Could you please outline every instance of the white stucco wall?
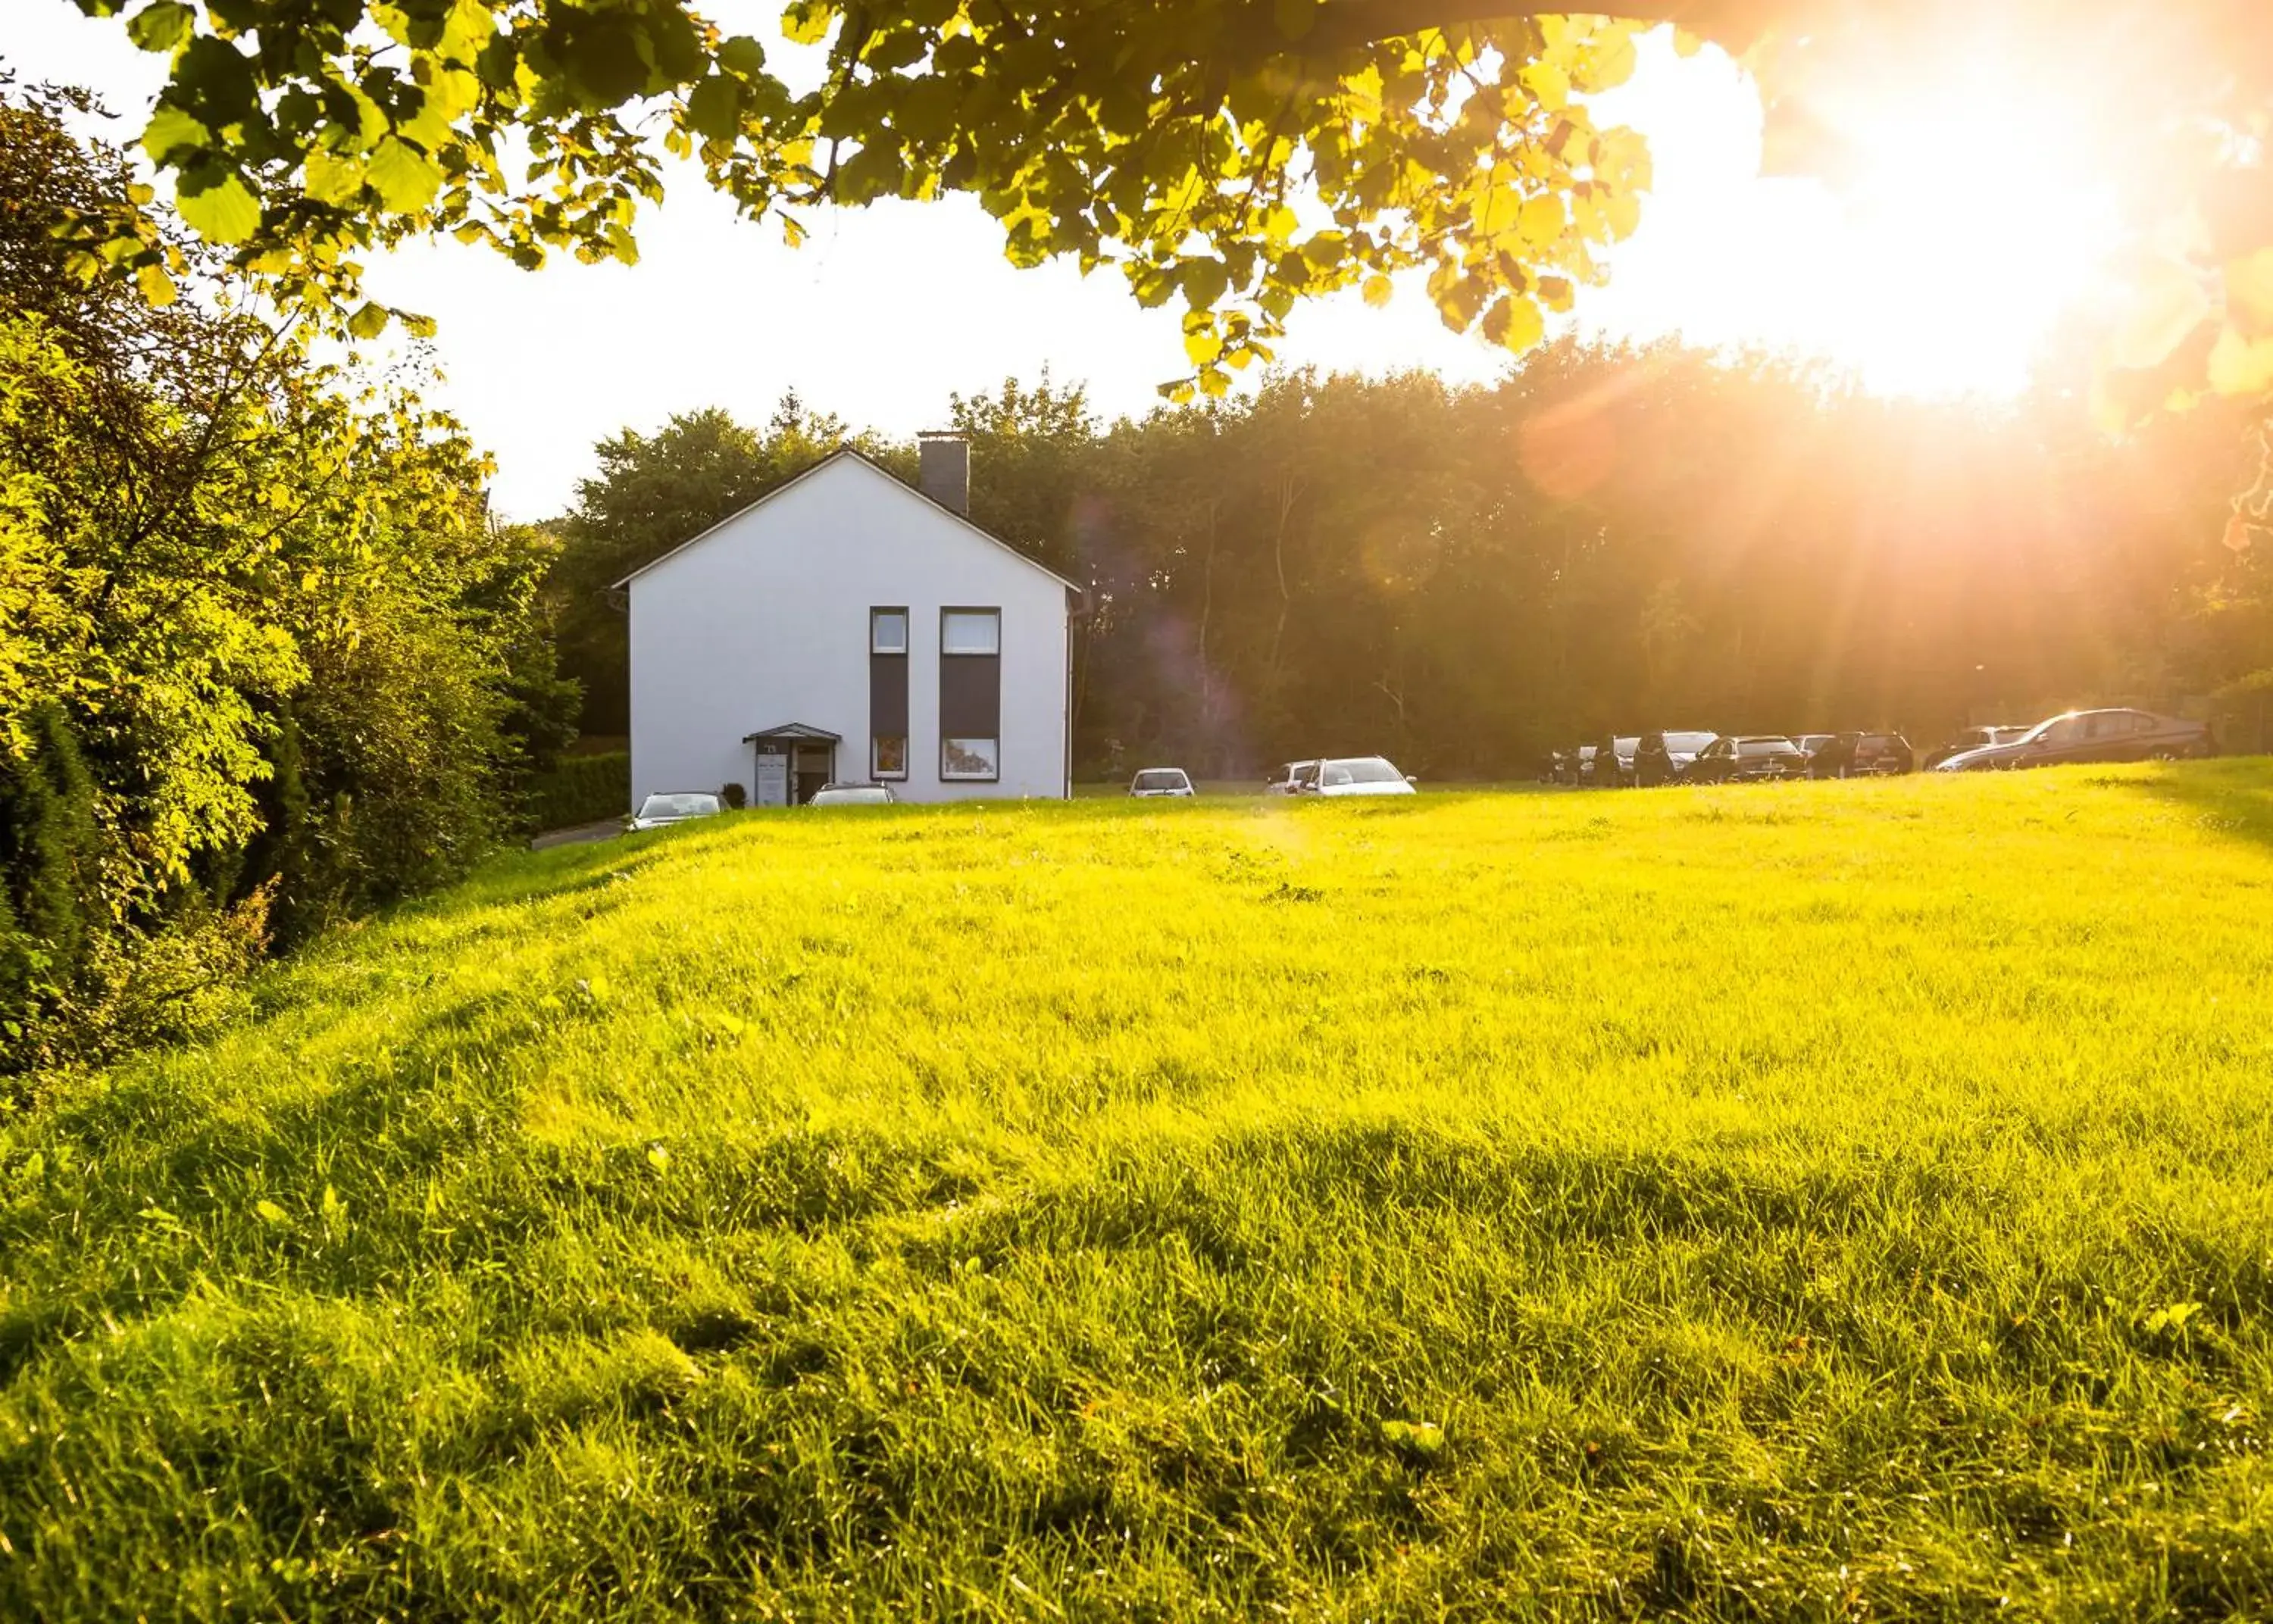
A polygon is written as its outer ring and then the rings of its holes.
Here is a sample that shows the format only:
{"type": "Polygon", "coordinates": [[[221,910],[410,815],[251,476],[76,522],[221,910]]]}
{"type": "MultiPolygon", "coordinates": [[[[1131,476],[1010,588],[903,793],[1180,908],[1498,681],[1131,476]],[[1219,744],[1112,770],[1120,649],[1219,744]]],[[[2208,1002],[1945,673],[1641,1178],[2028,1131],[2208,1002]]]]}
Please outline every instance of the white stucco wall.
{"type": "Polygon", "coordinates": [[[629,588],[633,804],[655,790],[709,790],[736,781],[754,791],[754,752],[745,735],[796,722],[838,733],[837,777],[869,778],[869,610],[904,604],[909,611],[909,776],[892,787],[911,802],[1066,795],[1068,608],[1065,586],[856,457],[840,456],[632,580],[629,588]],[[940,610],[945,606],[1001,608],[1001,778],[995,782],[941,782],[939,770],[940,610]]]}

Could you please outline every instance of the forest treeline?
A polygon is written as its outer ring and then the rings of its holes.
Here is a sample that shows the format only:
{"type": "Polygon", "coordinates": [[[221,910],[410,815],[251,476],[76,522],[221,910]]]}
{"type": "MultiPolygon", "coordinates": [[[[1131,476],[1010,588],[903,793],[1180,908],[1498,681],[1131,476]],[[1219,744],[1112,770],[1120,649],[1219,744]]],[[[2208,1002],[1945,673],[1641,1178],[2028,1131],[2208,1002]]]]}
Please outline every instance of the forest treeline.
{"type": "MultiPolygon", "coordinates": [[[[1497,385],[1455,388],[1430,375],[1273,378],[1249,396],[1105,423],[1074,387],[1013,382],[951,401],[950,424],[972,440],[972,517],[1091,593],[1076,632],[1074,712],[1078,772],[1172,761],[1209,777],[1242,777],[1291,757],[1378,751],[1432,778],[1523,775],[1549,746],[1657,727],[1780,731],[1899,727],[1924,740],[1972,720],[2032,720],[2067,705],[2114,700],[2227,710],[2247,730],[2273,677],[2273,559],[2222,545],[2228,505],[2254,459],[2239,417],[2204,408],[2119,444],[2095,430],[2075,392],[2052,388],[2009,407],[1892,401],[1836,387],[1809,369],[1767,358],[1732,361],[1672,346],[1632,350],[1564,341],[1539,350],[1497,385]]],[[[625,730],[624,619],[605,586],[850,439],[911,479],[913,450],[813,412],[791,395],[767,423],[746,426],[712,408],[609,438],[557,531],[562,671],[582,680],[587,731],[625,730]]]]}
{"type": "MultiPolygon", "coordinates": [[[[2021,717],[2095,698],[2258,707],[2273,685],[2273,558],[2219,545],[2225,505],[2251,471],[2240,423],[2202,410],[2113,443],[2061,389],[1997,410],[1877,400],[1782,363],[1558,342],[1491,386],[1287,373],[1242,396],[1106,423],[1075,386],[1009,381],[951,400],[949,422],[973,442],[973,518],[1088,590],[1075,638],[1076,755],[1085,774],[1167,760],[1218,777],[1319,752],[1382,751],[1433,779],[1522,775],[1545,747],[1611,729],[1900,726],[1924,737],[1990,710],[2021,717]]],[[[624,620],[608,584],[849,441],[911,479],[914,448],[786,400],[761,423],[701,409],[604,441],[569,512],[548,524],[499,523],[488,511],[489,466],[462,427],[418,398],[418,373],[377,369],[272,308],[185,235],[161,240],[169,277],[88,281],[69,272],[63,229],[118,210],[137,183],[119,152],[71,133],[83,101],[0,83],[0,1072],[28,1072],[193,1030],[232,1007],[254,962],[340,920],[439,885],[531,824],[574,737],[625,730],[624,620]]]]}

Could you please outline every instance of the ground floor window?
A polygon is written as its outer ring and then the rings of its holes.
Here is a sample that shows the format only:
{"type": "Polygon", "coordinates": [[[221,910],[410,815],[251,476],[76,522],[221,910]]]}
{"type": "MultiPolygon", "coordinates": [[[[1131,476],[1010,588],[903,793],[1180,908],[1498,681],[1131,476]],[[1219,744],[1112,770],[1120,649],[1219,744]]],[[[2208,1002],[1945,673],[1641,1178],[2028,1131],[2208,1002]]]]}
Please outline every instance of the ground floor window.
{"type": "Polygon", "coordinates": [[[943,779],[991,781],[999,778],[999,742],[994,738],[950,737],[942,740],[941,775],[943,779]]]}
{"type": "Polygon", "coordinates": [[[900,779],[907,776],[907,741],[904,735],[879,736],[872,738],[872,775],[878,779],[900,779]]]}

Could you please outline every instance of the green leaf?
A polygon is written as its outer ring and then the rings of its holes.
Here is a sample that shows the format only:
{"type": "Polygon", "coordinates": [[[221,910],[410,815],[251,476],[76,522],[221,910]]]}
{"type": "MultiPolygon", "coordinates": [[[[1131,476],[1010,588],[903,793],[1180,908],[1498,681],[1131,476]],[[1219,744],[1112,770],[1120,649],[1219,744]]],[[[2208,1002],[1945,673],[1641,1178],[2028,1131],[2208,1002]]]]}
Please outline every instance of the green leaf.
{"type": "Polygon", "coordinates": [[[835,18],[836,9],[831,0],[798,0],[784,12],[783,34],[792,42],[803,45],[818,44],[825,38],[835,18]]]}
{"type": "Polygon", "coordinates": [[[389,312],[385,307],[374,302],[367,302],[353,313],[349,321],[349,331],[353,337],[364,340],[377,338],[388,325],[389,312]]]}
{"type": "Polygon", "coordinates": [[[717,49],[716,57],[719,66],[724,71],[746,80],[754,80],[762,74],[765,58],[763,49],[760,41],[747,35],[737,35],[726,39],[717,49]]]}
{"type": "Polygon", "coordinates": [[[229,245],[247,241],[259,227],[260,206],[236,171],[206,163],[184,176],[176,189],[176,206],[184,221],[208,242],[220,245],[229,245]]]}
{"type": "Polygon", "coordinates": [[[1515,353],[1527,351],[1545,336],[1545,320],[1537,304],[1527,296],[1511,294],[1504,296],[1484,312],[1481,328],[1487,340],[1515,353]]]}
{"type": "Polygon", "coordinates": [[[304,190],[308,197],[319,203],[338,206],[350,203],[363,188],[366,166],[355,157],[340,155],[320,146],[311,151],[305,163],[304,190]]]}
{"type": "Polygon", "coordinates": [[[209,145],[213,136],[205,124],[180,108],[161,101],[155,109],[140,140],[143,149],[154,162],[165,164],[170,154],[182,151],[201,149],[209,145]]]}
{"type": "Polygon", "coordinates": [[[1566,221],[1564,201],[1559,194],[1549,192],[1533,197],[1523,203],[1517,222],[1517,232],[1526,243],[1541,248],[1559,241],[1564,231],[1566,221]]]}
{"type": "Polygon", "coordinates": [[[146,264],[138,268],[136,273],[137,282],[146,302],[154,308],[163,308],[173,303],[176,296],[175,286],[161,266],[155,264],[146,264]]]}
{"type": "Polygon", "coordinates": [[[1211,309],[1223,295],[1228,286],[1228,270],[1222,260],[1208,257],[1197,257],[1182,262],[1180,276],[1181,285],[1189,303],[1196,310],[1211,309]]]}
{"type": "Polygon", "coordinates": [[[739,87],[734,79],[716,74],[699,82],[686,101],[686,125],[700,136],[711,140],[731,140],[740,129],[739,87]]]}
{"type": "Polygon", "coordinates": [[[264,1199],[255,1204],[254,1212],[264,1221],[272,1225],[281,1225],[289,1222],[289,1216],[286,1209],[272,1201],[264,1199]]]}
{"type": "Polygon", "coordinates": [[[367,161],[366,175],[388,212],[413,214],[431,202],[443,181],[442,172],[433,161],[400,138],[391,135],[380,141],[367,161]]]}
{"type": "Polygon", "coordinates": [[[189,33],[194,23],[194,15],[190,7],[177,0],[159,0],[128,19],[125,31],[134,44],[146,51],[161,52],[169,51],[189,33]]]}

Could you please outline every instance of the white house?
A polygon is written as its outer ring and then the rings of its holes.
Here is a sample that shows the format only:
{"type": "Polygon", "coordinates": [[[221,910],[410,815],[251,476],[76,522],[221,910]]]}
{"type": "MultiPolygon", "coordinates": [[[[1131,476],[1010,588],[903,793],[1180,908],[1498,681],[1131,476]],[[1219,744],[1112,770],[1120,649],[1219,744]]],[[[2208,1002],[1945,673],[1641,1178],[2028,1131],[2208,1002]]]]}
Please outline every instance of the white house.
{"type": "Polygon", "coordinates": [[[907,801],[1069,795],[1069,617],[1078,589],[968,520],[968,444],[937,434],[921,440],[922,493],[903,483],[854,451],[843,450],[616,584],[628,597],[633,805],[650,793],[744,784],[754,806],[801,803],[829,781],[882,781],[907,801]]]}

